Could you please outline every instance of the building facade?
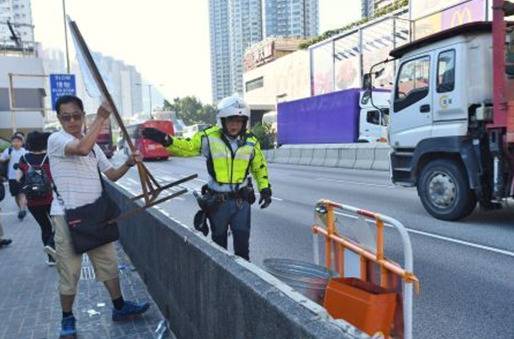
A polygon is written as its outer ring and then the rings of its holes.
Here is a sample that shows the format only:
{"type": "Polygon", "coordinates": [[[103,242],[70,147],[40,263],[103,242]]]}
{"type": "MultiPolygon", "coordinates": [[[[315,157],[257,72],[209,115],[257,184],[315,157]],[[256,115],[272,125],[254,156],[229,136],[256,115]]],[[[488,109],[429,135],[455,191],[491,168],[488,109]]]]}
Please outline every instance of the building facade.
{"type": "Polygon", "coordinates": [[[232,91],[231,89],[230,46],[228,4],[228,0],[209,0],[209,13],[211,72],[211,85],[213,102],[217,102],[226,96],[230,95],[232,91]]]}
{"type": "Polygon", "coordinates": [[[319,0],[266,0],[263,13],[264,33],[264,37],[296,37],[305,38],[319,35],[319,0]]]}
{"type": "Polygon", "coordinates": [[[243,94],[243,62],[245,50],[263,39],[262,22],[262,9],[260,0],[229,0],[229,25],[230,44],[231,84],[231,92],[236,93],[243,94]]]}
{"type": "Polygon", "coordinates": [[[209,0],[211,56],[211,83],[213,95],[213,101],[216,102],[223,98],[236,92],[242,95],[244,92],[243,83],[244,63],[245,53],[250,47],[267,37],[299,37],[303,38],[317,35],[319,30],[319,11],[318,0],[209,0]]]}
{"type": "Polygon", "coordinates": [[[16,34],[20,39],[22,44],[33,43],[34,39],[31,8],[31,0],[0,0],[0,45],[5,46],[15,45],[15,42],[11,38],[12,34],[7,24],[8,20],[11,24],[16,34]]]}

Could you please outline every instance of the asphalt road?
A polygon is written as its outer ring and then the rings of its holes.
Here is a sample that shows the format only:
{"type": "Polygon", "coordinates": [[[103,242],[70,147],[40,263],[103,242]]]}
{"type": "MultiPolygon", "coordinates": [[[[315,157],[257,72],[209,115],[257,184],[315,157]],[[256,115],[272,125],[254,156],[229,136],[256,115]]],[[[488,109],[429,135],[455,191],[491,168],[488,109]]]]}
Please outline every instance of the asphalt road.
{"type": "MultiPolygon", "coordinates": [[[[325,198],[388,215],[402,222],[409,230],[414,252],[414,271],[421,282],[421,294],[414,297],[414,338],[514,338],[514,202],[508,210],[492,212],[477,211],[461,222],[445,222],[431,218],[424,210],[414,189],[396,187],[390,184],[387,172],[368,171],[276,164],[270,164],[270,172],[274,201],[268,209],[253,208],[250,256],[253,262],[261,267],[264,258],[289,258],[313,261],[313,240],[310,228],[313,223],[313,211],[316,201],[325,198]]],[[[158,180],[169,181],[197,172],[200,177],[183,186],[198,190],[208,179],[202,158],[174,158],[168,161],[146,163],[158,180]]],[[[161,210],[187,225],[192,225],[193,216],[198,208],[191,193],[160,205],[161,210]]],[[[386,255],[402,264],[403,252],[401,242],[394,230],[386,228],[386,255]]],[[[119,182],[134,192],[139,191],[137,172],[133,171],[119,182]]],[[[339,221],[350,224],[351,220],[341,215],[339,221]]]]}

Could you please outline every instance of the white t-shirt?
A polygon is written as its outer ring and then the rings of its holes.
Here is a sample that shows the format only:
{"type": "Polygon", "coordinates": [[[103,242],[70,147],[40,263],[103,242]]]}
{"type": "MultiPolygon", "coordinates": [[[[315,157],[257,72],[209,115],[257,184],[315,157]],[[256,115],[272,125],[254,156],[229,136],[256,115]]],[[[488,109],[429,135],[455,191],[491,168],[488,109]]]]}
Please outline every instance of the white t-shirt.
{"type": "Polygon", "coordinates": [[[60,199],[53,199],[51,210],[51,215],[63,215],[64,213],[61,201],[64,203],[64,208],[71,209],[91,203],[100,197],[102,188],[98,170],[105,172],[113,167],[99,146],[95,144],[92,152],[87,156],[69,156],[65,155],[65,146],[77,138],[62,130],[54,133],[49,137],[47,151],[50,163],[50,167],[53,179],[60,197],[60,199]]]}
{"type": "Polygon", "coordinates": [[[16,180],[16,169],[13,168],[14,164],[17,164],[22,156],[28,152],[22,147],[17,150],[14,147],[10,146],[4,150],[0,156],[1,161],[2,160],[6,160],[10,158],[8,167],[8,171],[7,175],[9,180],[16,180]],[[9,153],[9,149],[11,149],[12,150],[10,156],[9,153]]]}

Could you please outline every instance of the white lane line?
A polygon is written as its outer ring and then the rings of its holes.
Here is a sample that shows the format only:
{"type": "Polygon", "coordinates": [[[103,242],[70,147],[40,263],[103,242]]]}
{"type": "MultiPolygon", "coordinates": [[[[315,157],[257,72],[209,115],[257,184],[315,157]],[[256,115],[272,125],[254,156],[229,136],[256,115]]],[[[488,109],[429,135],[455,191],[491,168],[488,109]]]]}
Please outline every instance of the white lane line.
{"type": "Polygon", "coordinates": [[[374,187],[391,188],[396,188],[397,186],[389,184],[377,184],[361,182],[345,180],[328,178],[322,177],[318,177],[320,178],[315,178],[315,180],[324,181],[329,181],[339,183],[343,183],[355,185],[364,186],[374,187]]]}
{"type": "Polygon", "coordinates": [[[274,197],[272,195],[272,200],[283,201],[283,199],[282,198],[274,197]]]}
{"type": "MultiPolygon", "coordinates": [[[[509,251],[489,246],[483,245],[476,243],[466,241],[444,236],[439,235],[427,232],[416,230],[406,227],[406,230],[411,233],[426,236],[432,238],[446,241],[466,246],[483,250],[512,257],[514,257],[514,252],[509,251]]],[[[357,216],[338,212],[333,213],[354,219],[360,219],[357,216]]],[[[395,228],[391,225],[386,223],[385,226],[392,228],[395,228]]],[[[374,221],[370,219],[366,219],[366,221],[373,223],[374,221]]]]}

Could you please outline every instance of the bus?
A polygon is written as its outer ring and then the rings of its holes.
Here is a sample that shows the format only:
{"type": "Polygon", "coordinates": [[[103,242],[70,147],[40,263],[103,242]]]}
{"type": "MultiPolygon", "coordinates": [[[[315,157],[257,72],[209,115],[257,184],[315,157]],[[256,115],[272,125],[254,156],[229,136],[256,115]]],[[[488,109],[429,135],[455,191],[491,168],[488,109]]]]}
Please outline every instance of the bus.
{"type": "MultiPolygon", "coordinates": [[[[96,142],[102,150],[106,156],[109,160],[113,155],[115,150],[115,146],[113,140],[112,128],[110,119],[107,119],[105,122],[103,127],[100,133],[98,134],[96,142]]],[[[85,127],[86,131],[96,118],[96,114],[87,114],[85,121],[85,127]]]]}
{"type": "MultiPolygon", "coordinates": [[[[127,130],[136,147],[140,152],[144,160],[166,160],[169,158],[169,154],[163,146],[151,140],[143,138],[141,133],[144,128],[155,128],[171,136],[175,135],[173,123],[169,120],[148,120],[143,122],[127,126],[127,130]]],[[[124,142],[125,154],[129,153],[128,145],[124,142]]]]}

